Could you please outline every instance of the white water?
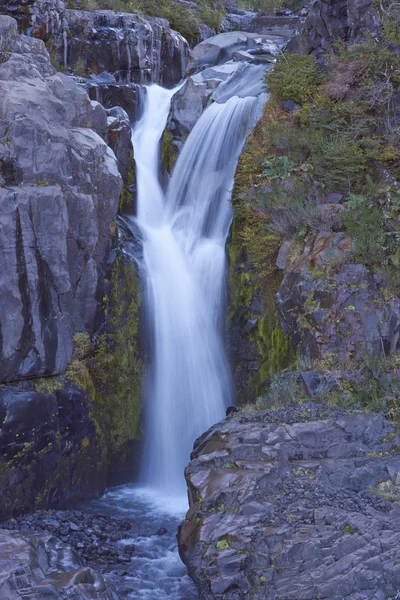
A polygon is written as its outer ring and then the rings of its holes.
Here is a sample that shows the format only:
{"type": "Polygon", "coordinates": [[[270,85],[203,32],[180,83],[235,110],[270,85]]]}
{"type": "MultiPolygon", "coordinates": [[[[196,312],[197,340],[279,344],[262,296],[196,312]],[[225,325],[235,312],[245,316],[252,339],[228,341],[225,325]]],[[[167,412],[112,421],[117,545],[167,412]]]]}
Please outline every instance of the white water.
{"type": "Polygon", "coordinates": [[[233,96],[223,104],[213,103],[205,111],[190,134],[179,157],[166,196],[158,181],[159,163],[159,142],[167,120],[171,98],[175,91],[152,85],[147,88],[144,112],[132,135],[137,168],[138,202],[137,222],[143,233],[143,261],[141,266],[146,282],[145,304],[151,333],[151,360],[145,401],[147,409],[147,434],[142,477],[148,486],[171,498],[187,494],[183,473],[195,439],[225,415],[225,409],[232,399],[231,377],[222,341],[224,315],[226,266],[225,245],[232,216],[230,198],[236,164],[247,134],[257,118],[263,98],[233,96]]]}

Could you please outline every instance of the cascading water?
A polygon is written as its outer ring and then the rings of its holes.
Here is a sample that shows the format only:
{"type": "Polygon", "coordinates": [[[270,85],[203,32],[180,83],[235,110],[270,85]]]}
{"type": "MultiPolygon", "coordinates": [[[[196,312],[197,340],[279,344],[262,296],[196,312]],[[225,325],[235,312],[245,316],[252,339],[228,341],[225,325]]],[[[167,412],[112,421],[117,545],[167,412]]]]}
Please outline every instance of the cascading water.
{"type": "Polygon", "coordinates": [[[168,115],[171,98],[176,90],[166,90],[156,85],[148,86],[144,112],[132,135],[137,168],[138,200],[137,222],[143,233],[143,256],[141,267],[146,283],[145,299],[152,342],[152,354],[145,401],[148,410],[147,431],[143,477],[148,486],[159,490],[169,497],[185,494],[184,468],[187,463],[194,440],[224,415],[225,407],[232,399],[231,378],[223,345],[224,297],[226,270],[225,244],[231,220],[230,195],[237,161],[247,135],[259,114],[265,95],[240,98],[236,95],[221,103],[214,102],[205,111],[190,134],[178,159],[166,196],[159,185],[159,144],[168,115]]]}

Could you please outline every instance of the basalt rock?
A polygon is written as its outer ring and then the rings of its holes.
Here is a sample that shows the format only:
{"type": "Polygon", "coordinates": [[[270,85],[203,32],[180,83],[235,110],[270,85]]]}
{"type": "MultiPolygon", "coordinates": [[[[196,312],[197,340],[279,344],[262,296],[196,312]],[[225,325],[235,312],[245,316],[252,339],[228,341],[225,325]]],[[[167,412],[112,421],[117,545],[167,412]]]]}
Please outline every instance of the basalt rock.
{"type": "Polygon", "coordinates": [[[372,600],[395,597],[400,587],[400,509],[397,503],[400,497],[400,461],[398,432],[379,415],[359,413],[348,414],[343,410],[307,403],[251,416],[236,415],[217,424],[196,441],[186,475],[189,493],[190,509],[178,532],[180,554],[199,589],[201,600],[238,600],[245,597],[251,600],[293,599],[372,600]]]}
{"type": "Polygon", "coordinates": [[[73,550],[53,535],[45,533],[19,533],[0,530],[0,597],[9,600],[34,600],[40,598],[49,598],[56,600],[118,600],[119,596],[103,576],[91,569],[83,566],[83,562],[73,550]]]}
{"type": "Polygon", "coordinates": [[[0,32],[2,59],[0,66],[0,223],[1,271],[0,280],[0,380],[4,381],[63,372],[71,357],[73,334],[78,331],[93,331],[101,292],[105,261],[110,241],[110,225],[117,213],[122,182],[114,153],[104,140],[108,135],[107,115],[99,103],[90,101],[85,91],[71,78],[54,71],[42,41],[18,35],[16,22],[8,17],[0,17],[0,32]]]}
{"type": "Polygon", "coordinates": [[[79,61],[83,61],[85,70],[89,73],[99,74],[105,71],[113,74],[118,81],[141,83],[155,82],[168,87],[172,86],[182,78],[185,72],[188,44],[180,34],[170,29],[168,21],[158,18],[144,18],[134,14],[117,13],[112,11],[101,11],[91,12],[66,10],[63,27],[68,30],[67,35],[58,36],[55,44],[61,60],[73,68],[79,61]]]}

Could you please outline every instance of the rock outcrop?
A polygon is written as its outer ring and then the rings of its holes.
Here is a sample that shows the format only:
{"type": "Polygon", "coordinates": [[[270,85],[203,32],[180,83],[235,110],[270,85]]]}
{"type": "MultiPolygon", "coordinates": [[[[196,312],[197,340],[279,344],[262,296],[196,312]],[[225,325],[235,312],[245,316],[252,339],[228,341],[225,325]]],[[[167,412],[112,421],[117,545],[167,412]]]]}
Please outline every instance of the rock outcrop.
{"type": "Polygon", "coordinates": [[[0,294],[1,298],[0,327],[1,334],[0,371],[2,381],[63,372],[72,355],[72,337],[76,331],[93,331],[101,289],[104,263],[109,246],[110,226],[117,213],[122,181],[114,154],[101,137],[107,135],[107,116],[100,104],[90,101],[85,91],[71,78],[54,71],[42,41],[17,35],[16,21],[8,17],[1,17],[0,113],[1,118],[0,174],[1,227],[0,231],[1,259],[0,294]]]}
{"type": "Polygon", "coordinates": [[[88,568],[84,567],[82,561],[72,549],[57,538],[48,533],[19,533],[0,530],[0,597],[9,600],[34,600],[40,598],[49,598],[56,600],[118,600],[119,596],[103,576],[88,568]]]}
{"type": "Polygon", "coordinates": [[[368,33],[375,35],[378,31],[380,20],[377,6],[370,0],[314,0],[308,8],[308,15],[299,24],[297,33],[289,43],[289,50],[294,52],[307,53],[312,52],[323,53],[331,50],[333,46],[338,40],[347,41],[358,41],[363,34],[368,33]]]}
{"type": "Polygon", "coordinates": [[[360,413],[347,414],[344,410],[307,403],[248,416],[237,414],[214,426],[196,441],[186,476],[189,491],[190,509],[179,531],[180,553],[199,589],[201,599],[237,600],[244,597],[253,600],[291,599],[376,600],[396,596],[400,587],[399,555],[400,527],[400,510],[397,502],[400,496],[400,440],[397,430],[379,415],[360,413]]]}

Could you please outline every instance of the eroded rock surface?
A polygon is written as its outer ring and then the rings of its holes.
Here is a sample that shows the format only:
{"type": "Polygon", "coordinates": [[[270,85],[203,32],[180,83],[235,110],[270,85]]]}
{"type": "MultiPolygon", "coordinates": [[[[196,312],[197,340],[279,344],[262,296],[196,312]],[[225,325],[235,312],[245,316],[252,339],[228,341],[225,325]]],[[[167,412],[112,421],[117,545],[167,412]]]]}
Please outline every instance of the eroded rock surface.
{"type": "Polygon", "coordinates": [[[308,403],[250,416],[236,415],[216,425],[196,441],[186,475],[189,491],[190,509],[179,531],[180,553],[200,591],[202,599],[238,600],[242,598],[265,600],[281,599],[378,600],[395,596],[400,587],[400,509],[396,501],[400,496],[400,437],[391,424],[378,414],[353,413],[308,403]]]}
{"type": "Polygon", "coordinates": [[[326,357],[331,354],[338,356],[360,358],[365,351],[375,355],[383,355],[395,352],[398,344],[400,328],[400,300],[396,298],[387,299],[384,295],[385,288],[381,279],[370,272],[365,265],[347,262],[350,258],[351,242],[345,232],[321,233],[308,241],[300,253],[293,252],[294,244],[289,245],[280,257],[285,274],[277,295],[277,305],[285,331],[289,336],[294,346],[299,347],[303,355],[326,357]]]}
{"type": "Polygon", "coordinates": [[[32,600],[48,598],[52,600],[118,600],[119,596],[103,576],[89,568],[84,567],[82,561],[74,551],[53,535],[45,533],[11,532],[0,529],[0,597],[9,600],[32,600]]]}
{"type": "Polygon", "coordinates": [[[114,153],[104,140],[108,135],[107,113],[99,103],[90,101],[85,91],[71,78],[54,70],[42,41],[18,35],[16,22],[8,17],[0,17],[1,62],[0,67],[0,274],[0,377],[2,381],[63,372],[71,357],[73,334],[77,331],[92,331],[101,294],[104,261],[109,247],[110,225],[117,213],[122,180],[114,153]]]}

